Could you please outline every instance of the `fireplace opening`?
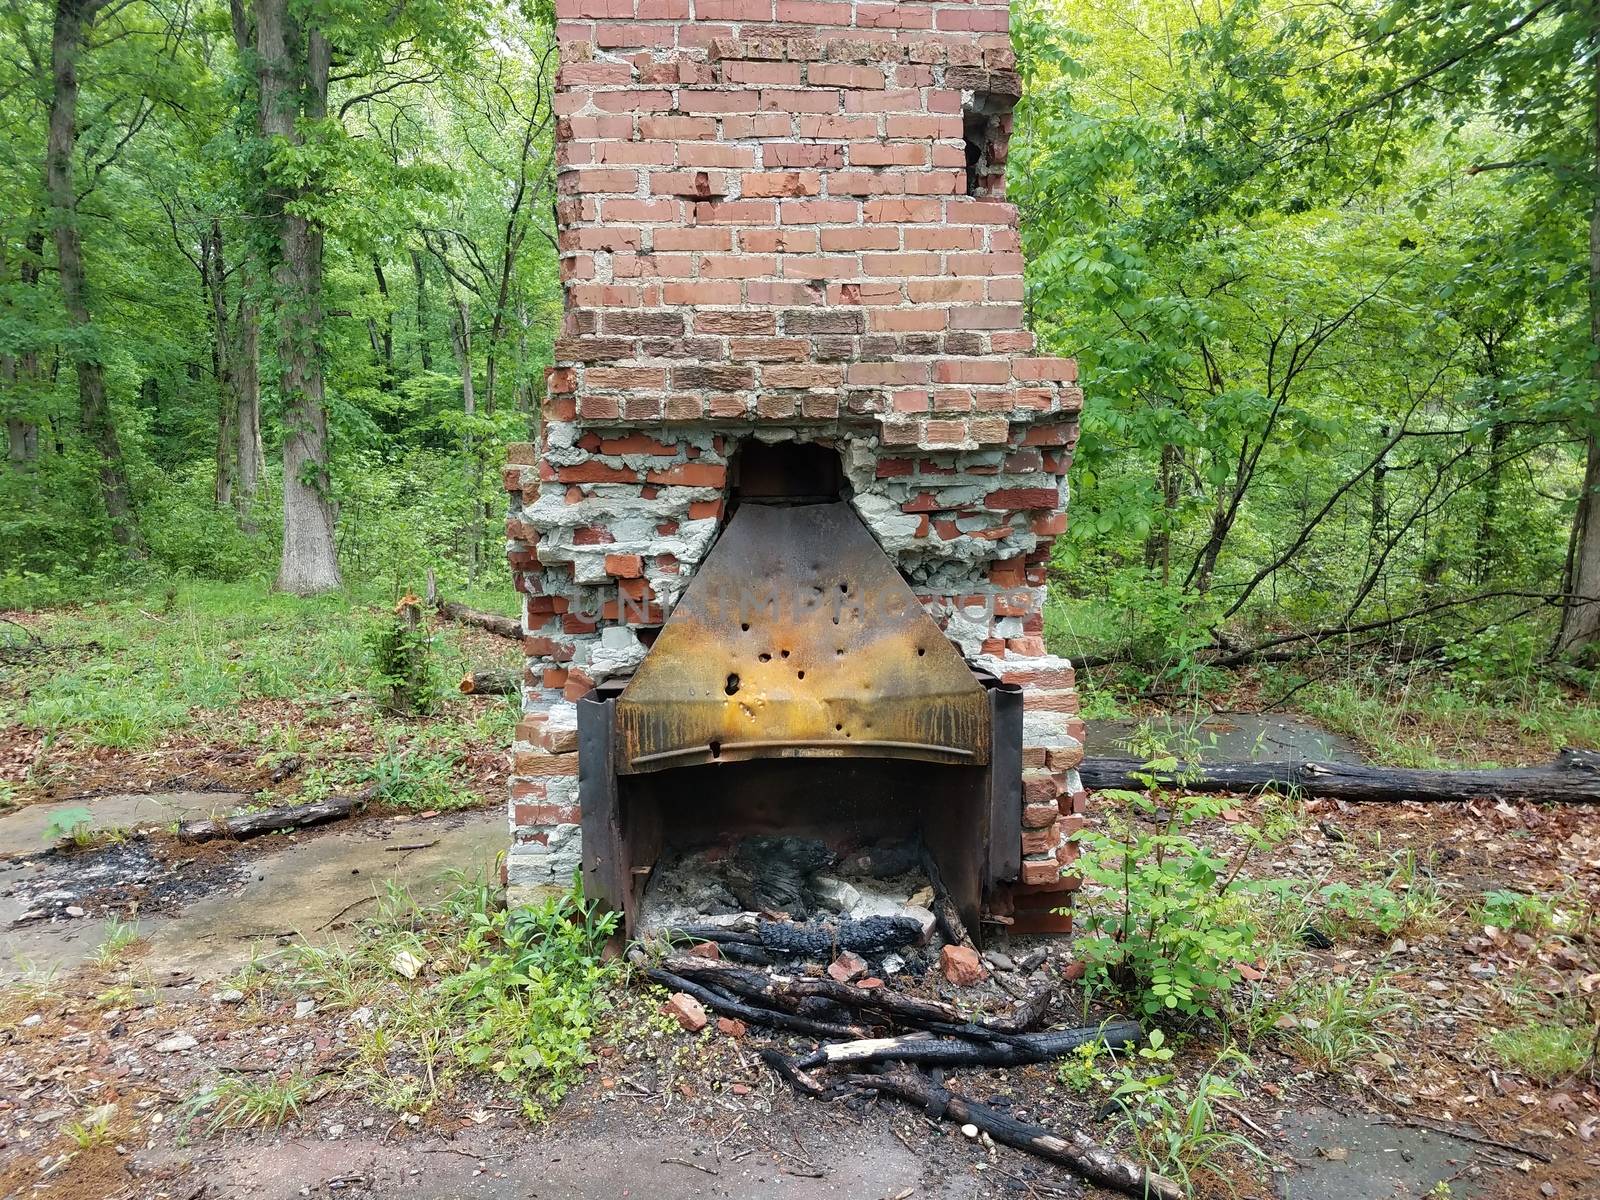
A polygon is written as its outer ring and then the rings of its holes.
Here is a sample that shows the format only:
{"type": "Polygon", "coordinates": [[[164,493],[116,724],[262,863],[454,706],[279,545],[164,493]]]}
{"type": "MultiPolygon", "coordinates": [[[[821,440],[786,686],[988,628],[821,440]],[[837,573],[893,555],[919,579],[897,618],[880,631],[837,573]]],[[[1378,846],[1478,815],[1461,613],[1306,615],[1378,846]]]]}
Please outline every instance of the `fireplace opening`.
{"type": "Polygon", "coordinates": [[[744,501],[767,504],[815,504],[849,500],[848,486],[839,455],[833,448],[819,443],[789,441],[770,443],[749,437],[740,443],[730,460],[728,509],[730,514],[744,501]]]}

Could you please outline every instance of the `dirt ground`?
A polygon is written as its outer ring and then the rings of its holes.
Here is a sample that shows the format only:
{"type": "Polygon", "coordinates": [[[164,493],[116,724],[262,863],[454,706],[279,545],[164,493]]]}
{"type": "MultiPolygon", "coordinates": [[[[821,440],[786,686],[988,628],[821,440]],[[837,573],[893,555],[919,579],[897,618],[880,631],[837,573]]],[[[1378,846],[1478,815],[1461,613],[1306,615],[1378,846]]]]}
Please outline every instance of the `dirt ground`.
{"type": "MultiPolygon", "coordinates": [[[[53,976],[23,975],[0,1000],[0,1197],[83,1198],[370,1196],[475,1197],[1036,1197],[1094,1195],[1061,1169],[1017,1151],[989,1146],[907,1107],[857,1094],[822,1102],[795,1097],[756,1057],[763,1044],[809,1050],[804,1040],[647,1029],[659,997],[634,979],[595,1043],[596,1062],[544,1124],[529,1125],[510,1096],[470,1075],[422,1118],[401,1116],[342,1083],[354,1055],[352,1017],[330,997],[234,986],[239,964],[296,937],[344,937],[390,878],[424,889],[448,867],[491,861],[502,834],[498,809],[428,818],[381,816],[218,850],[198,871],[195,889],[143,918],[143,940],[102,962],[95,955],[116,890],[7,929],[8,959],[24,935],[64,939],[53,976]],[[318,1088],[278,1130],[212,1131],[193,1099],[224,1076],[262,1077],[292,1066],[318,1078],[318,1088]],[[112,1105],[103,1131],[84,1133],[85,1115],[112,1105]]],[[[1226,1153],[1195,1194],[1350,1200],[1396,1196],[1579,1197],[1600,1195],[1600,1093],[1581,1075],[1539,1084],[1495,1056],[1488,1039],[1557,999],[1580,1005],[1600,988],[1592,921],[1600,884],[1600,812],[1487,805],[1305,806],[1295,831],[1267,857],[1245,857],[1242,872],[1321,881],[1369,877],[1375,864],[1408,857],[1441,899],[1435,919],[1395,937],[1348,934],[1281,967],[1262,961],[1259,988],[1286,987],[1300,978],[1384,978],[1411,1000],[1411,1013],[1395,1019],[1389,1051],[1361,1054],[1334,1071],[1319,1069],[1271,1031],[1247,1049],[1251,1061],[1218,1125],[1258,1145],[1264,1157],[1226,1153]],[[1503,889],[1561,897],[1582,919],[1558,931],[1516,935],[1480,924],[1482,894],[1503,889]]],[[[1029,1120],[1112,1139],[1115,1117],[1064,1085],[1048,1067],[953,1075],[957,1090],[1029,1120]]],[[[40,873],[79,874],[92,860],[41,853],[37,839],[0,825],[0,890],[8,923],[32,911],[40,873]]],[[[1058,986],[1052,1024],[1075,1024],[1096,1016],[1071,978],[1072,942],[1058,939],[1038,978],[1058,986]]],[[[1192,1078],[1217,1060],[1219,1039],[1200,1031],[1175,1037],[1179,1078],[1192,1078]]],[[[960,990],[933,976],[894,985],[981,1007],[1011,1003],[999,990],[960,990]]],[[[1243,852],[1231,823],[1262,818],[1275,801],[1244,799],[1208,835],[1222,854],[1243,852]]]]}

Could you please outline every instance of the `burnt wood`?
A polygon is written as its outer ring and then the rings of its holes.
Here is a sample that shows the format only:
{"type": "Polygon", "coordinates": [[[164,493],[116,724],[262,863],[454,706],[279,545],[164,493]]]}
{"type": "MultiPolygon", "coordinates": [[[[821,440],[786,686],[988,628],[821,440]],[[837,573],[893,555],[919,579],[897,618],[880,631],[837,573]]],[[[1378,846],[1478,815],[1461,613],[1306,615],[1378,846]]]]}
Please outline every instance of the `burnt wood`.
{"type": "Polygon", "coordinates": [[[722,991],[690,980],[658,967],[650,967],[643,971],[647,978],[675,992],[683,992],[697,999],[706,1007],[722,1014],[739,1018],[749,1023],[825,1038],[859,1038],[865,1031],[860,1028],[767,1009],[743,1002],[722,991]]]}
{"type": "Polygon", "coordinates": [[[941,1087],[919,1071],[876,1074],[851,1074],[846,1081],[851,1085],[889,1095],[915,1105],[931,1117],[975,1126],[999,1142],[1067,1166],[1091,1183],[1130,1196],[1160,1200],[1185,1200],[1185,1191],[1177,1181],[1156,1174],[1075,1130],[1060,1135],[1042,1126],[1019,1120],[941,1087]]]}
{"type": "Polygon", "coordinates": [[[1163,783],[1195,792],[1247,793],[1263,789],[1297,790],[1309,796],[1360,802],[1459,802],[1494,799],[1547,803],[1600,804],[1600,753],[1568,749],[1551,763],[1531,768],[1435,770],[1324,762],[1203,762],[1180,765],[1171,772],[1149,772],[1138,759],[1101,757],[1085,759],[1079,769],[1084,786],[1090,790],[1119,789],[1141,790],[1147,785],[1140,776],[1153,775],[1163,783]]]}
{"type": "Polygon", "coordinates": [[[1118,1021],[1092,1026],[1009,1037],[987,1043],[937,1038],[925,1033],[825,1045],[797,1061],[801,1069],[842,1064],[862,1064],[886,1062],[910,1062],[948,1067],[999,1067],[1028,1065],[1055,1060],[1086,1044],[1097,1043],[1120,1049],[1135,1046],[1144,1038],[1142,1027],[1134,1021],[1118,1021]]]}

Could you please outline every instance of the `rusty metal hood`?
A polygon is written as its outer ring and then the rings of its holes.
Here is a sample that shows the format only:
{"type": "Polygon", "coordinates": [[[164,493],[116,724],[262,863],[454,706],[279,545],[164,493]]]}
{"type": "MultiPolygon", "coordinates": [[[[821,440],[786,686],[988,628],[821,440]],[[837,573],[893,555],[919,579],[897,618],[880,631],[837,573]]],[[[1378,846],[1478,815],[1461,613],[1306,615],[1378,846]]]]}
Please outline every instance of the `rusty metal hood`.
{"type": "Polygon", "coordinates": [[[848,503],[788,506],[745,503],[735,512],[617,703],[617,769],[625,774],[709,762],[771,757],[859,756],[918,759],[959,764],[986,764],[990,751],[989,707],[985,691],[848,503]]]}

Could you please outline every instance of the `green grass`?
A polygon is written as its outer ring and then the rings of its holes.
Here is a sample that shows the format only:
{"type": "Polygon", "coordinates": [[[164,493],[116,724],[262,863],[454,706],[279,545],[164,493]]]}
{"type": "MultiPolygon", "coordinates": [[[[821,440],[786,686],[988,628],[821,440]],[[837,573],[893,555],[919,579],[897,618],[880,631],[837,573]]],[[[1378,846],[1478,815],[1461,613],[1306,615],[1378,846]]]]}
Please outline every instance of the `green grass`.
{"type": "MultiPolygon", "coordinates": [[[[69,733],[94,745],[136,749],[153,745],[165,735],[258,701],[290,701],[300,705],[333,705],[367,694],[372,669],[362,636],[390,601],[374,591],[303,599],[276,593],[260,583],[183,582],[145,594],[50,613],[40,634],[49,644],[96,645],[96,649],[15,672],[27,682],[0,695],[0,718],[51,733],[69,733]]],[[[443,678],[453,679],[472,663],[449,633],[434,640],[443,678]]]]}
{"type": "MultiPolygon", "coordinates": [[[[67,751],[98,746],[138,753],[185,735],[213,748],[255,750],[268,765],[294,754],[305,762],[289,786],[303,787],[309,800],[340,788],[374,786],[381,804],[419,811],[459,808],[477,803],[461,765],[467,752],[506,745],[516,718],[516,698],[465,701],[452,687],[466,668],[517,664],[521,653],[514,643],[444,624],[433,636],[429,652],[436,659],[437,713],[426,720],[390,718],[374,695],[375,671],[365,634],[392,614],[392,598],[372,588],[308,599],[280,595],[261,583],[180,582],[161,589],[45,613],[32,624],[44,642],[63,649],[12,669],[0,683],[0,728],[12,723],[46,734],[45,772],[67,751]]],[[[509,587],[496,606],[473,594],[479,606],[507,608],[509,587]]]]}
{"type": "Polygon", "coordinates": [[[398,887],[381,897],[377,916],[363,922],[351,944],[339,946],[298,945],[289,951],[287,973],[257,979],[264,986],[286,985],[293,995],[313,994],[323,1008],[346,1011],[368,1008],[380,1016],[361,1025],[350,1084],[375,1102],[396,1112],[421,1114],[436,1104],[463,1071],[482,1072],[505,1084],[533,1117],[558,1100],[590,1057],[589,1042],[601,1014],[611,1005],[609,986],[620,977],[617,965],[601,961],[600,950],[616,919],[571,894],[533,908],[499,908],[496,893],[481,880],[463,883],[436,906],[419,907],[398,887]]]}
{"type": "Polygon", "coordinates": [[[314,1077],[298,1073],[292,1073],[282,1077],[256,1078],[229,1076],[195,1097],[188,1106],[191,1119],[207,1116],[207,1133],[214,1133],[223,1129],[238,1129],[259,1127],[276,1128],[299,1116],[302,1107],[310,1097],[315,1081],[314,1077]]]}
{"type": "Polygon", "coordinates": [[[1550,757],[1564,747],[1594,748],[1600,745],[1600,698],[1570,695],[1565,689],[1535,679],[1510,680],[1488,693],[1443,674],[1395,687],[1353,675],[1309,686],[1296,695],[1296,706],[1334,732],[1345,734],[1366,746],[1376,761],[1404,767],[1498,766],[1550,757]],[[1497,740],[1485,745],[1485,732],[1496,732],[1497,740]]]}
{"type": "Polygon", "coordinates": [[[1389,1026],[1412,1012],[1407,995],[1381,977],[1362,983],[1347,976],[1329,979],[1304,980],[1289,989],[1279,1000],[1274,1025],[1285,1030],[1285,1041],[1309,1064],[1334,1071],[1359,1060],[1387,1053],[1395,1043],[1389,1026]]]}
{"type": "Polygon", "coordinates": [[[1552,1084],[1578,1074],[1590,1063],[1597,1031],[1581,1026],[1577,1020],[1563,1020],[1560,1014],[1553,1014],[1547,1019],[1530,1021],[1497,1031],[1489,1038],[1489,1049],[1501,1062],[1543,1084],[1552,1084]]]}

